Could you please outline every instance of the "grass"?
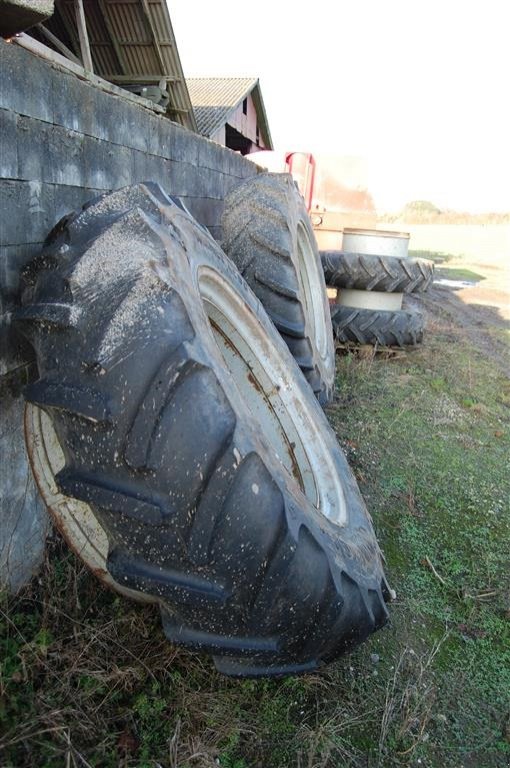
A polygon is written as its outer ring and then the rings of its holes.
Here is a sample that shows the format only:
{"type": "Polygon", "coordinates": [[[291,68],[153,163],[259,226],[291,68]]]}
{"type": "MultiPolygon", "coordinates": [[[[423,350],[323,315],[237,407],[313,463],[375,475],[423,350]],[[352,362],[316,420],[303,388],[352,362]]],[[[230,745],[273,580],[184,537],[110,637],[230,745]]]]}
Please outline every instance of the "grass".
{"type": "Polygon", "coordinates": [[[433,261],[436,265],[446,263],[450,261],[454,258],[453,254],[441,251],[437,251],[420,249],[421,250],[409,250],[409,254],[408,254],[410,258],[416,258],[425,259],[433,261]]]}
{"type": "Polygon", "coordinates": [[[434,276],[434,280],[437,281],[441,279],[446,279],[450,280],[463,281],[474,283],[484,280],[484,276],[472,270],[460,267],[444,268],[440,267],[435,269],[434,276]]]}
{"type": "Polygon", "coordinates": [[[164,641],[156,609],[132,603],[104,590],[57,539],[51,544],[43,571],[18,598],[4,598],[0,604],[0,764],[5,768],[37,767],[210,768],[404,768],[502,768],[510,763],[510,602],[509,429],[510,385],[442,319],[437,319],[422,349],[394,356],[349,354],[338,357],[337,398],[327,414],[358,478],[387,559],[387,573],[398,597],[391,609],[392,624],[352,654],[317,674],[274,681],[235,681],[218,676],[207,657],[174,648],[164,641]]]}
{"type": "Polygon", "coordinates": [[[485,276],[472,270],[461,266],[446,267],[442,266],[455,258],[453,254],[440,251],[422,250],[409,250],[409,257],[425,259],[433,261],[435,265],[434,274],[434,278],[436,281],[442,278],[453,280],[463,280],[473,282],[477,282],[485,279],[485,276]]]}

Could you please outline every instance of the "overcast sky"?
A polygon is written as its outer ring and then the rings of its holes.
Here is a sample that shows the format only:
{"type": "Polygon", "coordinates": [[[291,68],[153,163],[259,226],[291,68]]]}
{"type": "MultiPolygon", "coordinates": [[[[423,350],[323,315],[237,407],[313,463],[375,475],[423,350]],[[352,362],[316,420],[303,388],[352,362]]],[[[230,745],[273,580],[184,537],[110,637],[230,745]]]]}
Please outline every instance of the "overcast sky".
{"type": "Polygon", "coordinates": [[[412,199],[427,199],[440,206],[466,210],[510,210],[510,5],[507,0],[358,0],[297,3],[290,0],[259,0],[255,3],[226,1],[167,0],[185,74],[189,76],[259,76],[273,139],[276,149],[363,156],[367,161],[370,188],[380,208],[393,209],[412,199]]]}

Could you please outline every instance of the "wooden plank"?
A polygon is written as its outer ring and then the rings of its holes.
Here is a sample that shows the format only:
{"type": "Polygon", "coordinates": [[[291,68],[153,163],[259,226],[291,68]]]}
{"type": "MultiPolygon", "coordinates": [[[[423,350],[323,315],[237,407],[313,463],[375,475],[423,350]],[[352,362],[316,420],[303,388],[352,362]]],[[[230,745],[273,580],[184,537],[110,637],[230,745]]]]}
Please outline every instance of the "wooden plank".
{"type": "Polygon", "coordinates": [[[49,30],[42,24],[38,24],[36,28],[46,39],[56,47],[58,51],[75,63],[81,66],[81,62],[77,56],[49,30]]]}
{"type": "MultiPolygon", "coordinates": [[[[75,56],[80,57],[80,47],[79,40],[77,36],[77,30],[76,30],[72,20],[74,13],[69,14],[68,10],[66,8],[63,4],[58,10],[61,21],[69,37],[75,56]]],[[[81,58],[79,61],[81,67],[82,65],[81,58]]],[[[71,1],[74,6],[74,0],[71,1]]]]}
{"type": "Polygon", "coordinates": [[[179,79],[169,76],[164,76],[160,74],[150,75],[145,75],[131,74],[125,75],[105,74],[101,76],[109,81],[121,84],[158,84],[162,81],[169,82],[177,82],[179,79]]]}
{"type": "Polygon", "coordinates": [[[162,107],[151,101],[125,90],[118,86],[105,80],[92,73],[85,70],[80,64],[76,64],[67,58],[35,39],[24,33],[14,38],[12,42],[34,54],[49,61],[60,69],[71,72],[79,78],[98,88],[103,91],[121,98],[163,115],[167,111],[162,107]]]}
{"type": "Polygon", "coordinates": [[[189,114],[189,110],[183,108],[179,108],[168,105],[166,109],[167,112],[170,112],[175,113],[181,115],[187,115],[189,114]]]}
{"type": "Polygon", "coordinates": [[[85,14],[83,4],[83,0],[75,0],[76,21],[78,29],[81,53],[84,69],[90,72],[94,72],[93,68],[88,35],[86,25],[85,14]]]}

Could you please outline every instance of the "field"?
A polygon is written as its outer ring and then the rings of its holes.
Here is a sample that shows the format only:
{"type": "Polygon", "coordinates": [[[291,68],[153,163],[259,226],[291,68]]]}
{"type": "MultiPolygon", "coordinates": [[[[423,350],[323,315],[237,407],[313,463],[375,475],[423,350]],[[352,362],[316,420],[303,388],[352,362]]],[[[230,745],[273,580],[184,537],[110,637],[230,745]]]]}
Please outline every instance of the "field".
{"type": "Polygon", "coordinates": [[[337,396],[327,414],[356,474],[386,557],[388,578],[398,597],[391,607],[391,623],[355,652],[317,674],[273,681],[235,681],[218,676],[208,658],[166,644],[155,609],[131,603],[103,589],[54,534],[43,571],[20,596],[0,602],[0,764],[5,768],[103,767],[142,768],[400,768],[503,768],[510,764],[510,524],[508,332],[508,295],[509,227],[412,226],[411,250],[436,259],[440,279],[478,281],[461,287],[436,286],[425,298],[411,301],[426,314],[426,340],[419,350],[389,353],[363,349],[337,355],[337,396]]]}

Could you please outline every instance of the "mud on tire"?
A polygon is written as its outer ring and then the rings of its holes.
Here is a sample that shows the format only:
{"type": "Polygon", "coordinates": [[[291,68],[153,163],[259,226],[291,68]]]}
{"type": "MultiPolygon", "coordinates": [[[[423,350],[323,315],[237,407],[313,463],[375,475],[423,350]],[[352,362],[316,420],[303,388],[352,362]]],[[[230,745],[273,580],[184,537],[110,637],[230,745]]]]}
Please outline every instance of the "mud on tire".
{"type": "Polygon", "coordinates": [[[325,405],[331,400],[334,386],[335,355],[325,282],[312,226],[302,198],[290,174],[262,173],[243,182],[227,194],[222,222],[224,250],[233,261],[263,305],[305,375],[321,404],[325,405]]]}
{"type": "Polygon", "coordinates": [[[385,600],[389,594],[372,525],[353,476],[322,411],[297,366],[252,292],[209,235],[154,184],[141,184],[101,197],[54,231],[26,274],[27,288],[16,320],[35,348],[40,378],[25,391],[27,400],[48,414],[63,452],[63,465],[54,478],[57,489],[67,500],[83,502],[108,536],[106,568],[115,583],[155,599],[160,604],[164,630],[170,641],[210,653],[219,671],[236,676],[274,675],[311,670],[337,657],[387,622],[385,600]]]}

